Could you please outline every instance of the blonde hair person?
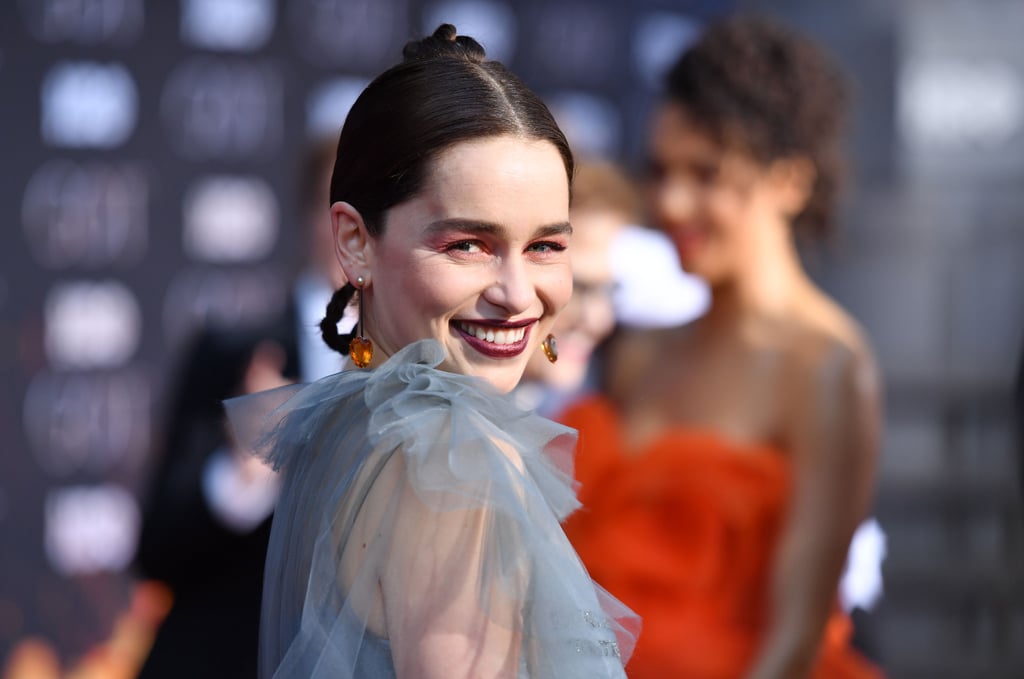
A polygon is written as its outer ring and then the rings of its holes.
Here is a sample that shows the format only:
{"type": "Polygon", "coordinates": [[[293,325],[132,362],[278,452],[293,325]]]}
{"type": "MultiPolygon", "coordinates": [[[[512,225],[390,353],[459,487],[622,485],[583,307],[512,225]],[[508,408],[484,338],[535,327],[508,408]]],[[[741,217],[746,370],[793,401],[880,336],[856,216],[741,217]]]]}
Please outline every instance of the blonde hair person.
{"type": "Polygon", "coordinates": [[[524,407],[539,408],[543,414],[554,415],[584,387],[595,349],[610,335],[616,324],[614,304],[615,284],[612,247],[617,237],[626,226],[637,222],[639,215],[639,195],[631,180],[619,167],[608,161],[591,161],[578,164],[574,181],[570,217],[573,228],[572,261],[573,295],[551,329],[558,346],[558,359],[553,364],[542,355],[534,354],[528,362],[523,381],[517,389],[517,398],[524,407]]]}

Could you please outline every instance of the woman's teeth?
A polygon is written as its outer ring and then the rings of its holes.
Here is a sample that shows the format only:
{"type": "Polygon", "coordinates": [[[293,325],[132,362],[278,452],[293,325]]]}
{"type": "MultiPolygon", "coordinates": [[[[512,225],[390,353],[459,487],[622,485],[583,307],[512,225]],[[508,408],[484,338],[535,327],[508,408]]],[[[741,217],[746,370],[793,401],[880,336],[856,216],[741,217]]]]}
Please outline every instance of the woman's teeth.
{"type": "Polygon", "coordinates": [[[526,327],[517,328],[499,329],[466,323],[461,321],[458,326],[468,334],[472,335],[481,340],[500,345],[512,344],[521,341],[525,335],[526,327]]]}

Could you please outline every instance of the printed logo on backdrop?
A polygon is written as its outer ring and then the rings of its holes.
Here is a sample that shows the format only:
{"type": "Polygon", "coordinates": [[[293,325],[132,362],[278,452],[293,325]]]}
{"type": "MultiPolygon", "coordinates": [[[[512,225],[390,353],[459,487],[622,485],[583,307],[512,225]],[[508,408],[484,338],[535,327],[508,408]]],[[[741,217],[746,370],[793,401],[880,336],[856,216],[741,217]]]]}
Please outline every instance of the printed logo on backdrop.
{"type": "Polygon", "coordinates": [[[76,281],[56,283],[47,296],[44,307],[44,345],[49,363],[57,369],[72,370],[110,369],[125,365],[133,358],[138,348],[142,329],[141,313],[135,296],[125,285],[117,281],[76,281]]]}
{"type": "Polygon", "coordinates": [[[81,163],[69,160],[53,160],[42,165],[29,180],[22,201],[22,225],[31,251],[37,263],[45,268],[56,269],[78,266],[92,268],[115,265],[127,266],[138,262],[145,253],[148,239],[148,213],[149,191],[147,178],[140,166],[124,163],[109,163],[100,161],[81,163]]]}
{"type": "Polygon", "coordinates": [[[309,139],[337,138],[351,107],[369,82],[367,78],[351,76],[342,76],[327,81],[314,88],[307,97],[306,116],[307,135],[309,139]]]}
{"type": "Polygon", "coordinates": [[[632,40],[632,54],[635,74],[651,89],[661,90],[662,82],[668,71],[686,48],[696,39],[702,28],[702,24],[699,20],[685,15],[661,12],[655,12],[641,16],[637,21],[632,40]]]}
{"type": "Polygon", "coordinates": [[[163,303],[163,335],[166,346],[174,347],[192,334],[197,328],[235,326],[266,322],[283,312],[286,307],[288,286],[281,274],[270,270],[237,269],[220,266],[207,268],[190,268],[178,272],[169,284],[163,303]]]}
{"type": "Polygon", "coordinates": [[[144,21],[144,11],[143,0],[76,0],[72,2],[65,0],[20,0],[19,7],[27,30],[32,37],[44,43],[73,42],[84,44],[96,44],[105,43],[121,46],[135,42],[142,32],[144,21]]]}
{"type": "Polygon", "coordinates": [[[552,112],[567,138],[573,151],[582,157],[613,158],[618,156],[622,142],[622,122],[621,117],[614,103],[607,98],[583,92],[563,91],[545,98],[552,112]]]}
{"type": "Polygon", "coordinates": [[[183,42],[200,48],[234,51],[252,51],[262,47],[270,40],[276,21],[276,11],[273,0],[184,0],[181,5],[181,38],[183,42]]]}
{"type": "Polygon", "coordinates": [[[266,182],[257,177],[215,176],[198,180],[186,193],[183,206],[184,224],[183,230],[184,250],[192,259],[215,263],[246,262],[258,261],[269,255],[277,241],[279,226],[279,207],[274,191],[266,182]]]}
{"type": "Polygon", "coordinates": [[[276,20],[276,8],[273,0],[183,0],[181,7],[180,31],[183,42],[199,48],[230,51],[253,51],[261,48],[268,42],[274,31],[276,20]]]}
{"type": "Polygon", "coordinates": [[[283,134],[283,87],[280,71],[268,62],[207,57],[198,57],[183,62],[171,73],[162,93],[160,105],[161,118],[168,135],[168,144],[183,157],[195,160],[222,158],[248,158],[271,155],[280,147],[283,134]]]}
{"type": "Polygon", "coordinates": [[[120,63],[60,62],[53,66],[43,80],[41,92],[41,131],[43,140],[52,146],[78,148],[112,148],[123,144],[135,129],[138,115],[138,97],[135,84],[127,69],[120,63]]]}
{"type": "Polygon", "coordinates": [[[1017,136],[1024,127],[1024,78],[1020,69],[1006,60],[991,58],[962,59],[918,57],[904,64],[897,74],[897,118],[902,139],[908,148],[918,151],[938,149],[943,150],[998,150],[1017,136]]]}
{"type": "Polygon", "coordinates": [[[117,484],[107,484],[54,488],[46,494],[45,509],[44,545],[50,563],[56,572],[67,576],[120,571],[128,566],[135,553],[140,525],[140,510],[137,502],[129,491],[117,484]]]}
{"type": "Polygon", "coordinates": [[[40,468],[53,478],[65,478],[75,474],[101,475],[115,469],[134,469],[142,462],[151,442],[151,386],[147,377],[135,369],[122,369],[111,372],[42,372],[34,375],[26,392],[23,408],[24,427],[33,457],[40,468]]]}
{"type": "Polygon", "coordinates": [[[349,70],[372,72],[399,62],[402,46],[409,38],[407,19],[408,9],[407,2],[400,0],[288,0],[288,21],[293,48],[312,65],[324,68],[340,67],[349,70]]]}
{"type": "Polygon", "coordinates": [[[455,26],[459,34],[470,35],[485,48],[488,58],[508,63],[515,57],[517,38],[517,15],[508,4],[486,0],[451,0],[428,5],[423,12],[423,21],[421,28],[424,35],[430,35],[441,23],[449,23],[455,26]]]}
{"type": "Polygon", "coordinates": [[[574,86],[606,84],[613,73],[613,69],[621,58],[619,46],[625,44],[625,39],[607,7],[595,4],[573,4],[561,5],[542,5],[543,11],[536,18],[531,39],[532,66],[535,71],[558,82],[570,83],[574,86]]]}

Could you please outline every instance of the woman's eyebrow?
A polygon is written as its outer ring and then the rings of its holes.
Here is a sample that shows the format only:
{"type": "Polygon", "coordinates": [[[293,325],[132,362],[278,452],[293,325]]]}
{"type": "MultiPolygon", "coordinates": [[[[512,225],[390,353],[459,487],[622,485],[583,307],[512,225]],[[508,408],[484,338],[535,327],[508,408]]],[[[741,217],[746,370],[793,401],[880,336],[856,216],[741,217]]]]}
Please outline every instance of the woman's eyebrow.
{"type": "Polygon", "coordinates": [[[477,220],[456,218],[449,218],[436,221],[429,224],[426,228],[427,235],[434,235],[454,230],[462,231],[472,233],[484,234],[496,236],[502,236],[506,233],[506,229],[499,224],[477,220]]]}
{"type": "MultiPolygon", "coordinates": [[[[492,236],[501,238],[507,236],[507,230],[502,224],[470,219],[451,218],[434,221],[425,228],[428,235],[434,235],[453,230],[492,236]]],[[[559,222],[538,227],[532,234],[532,238],[545,237],[560,235],[571,235],[573,228],[569,222],[559,222]]]]}
{"type": "Polygon", "coordinates": [[[568,222],[561,222],[542,226],[534,232],[534,237],[547,237],[559,235],[571,235],[573,232],[573,226],[568,222]]]}

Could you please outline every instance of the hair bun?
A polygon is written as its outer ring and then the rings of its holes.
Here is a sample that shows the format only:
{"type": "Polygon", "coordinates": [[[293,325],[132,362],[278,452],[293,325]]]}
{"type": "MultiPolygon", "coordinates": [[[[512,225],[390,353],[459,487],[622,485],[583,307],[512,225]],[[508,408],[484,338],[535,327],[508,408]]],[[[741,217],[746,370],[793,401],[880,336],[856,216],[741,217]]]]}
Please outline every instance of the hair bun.
{"type": "Polygon", "coordinates": [[[455,26],[448,24],[441,24],[431,36],[408,42],[403,49],[403,58],[405,62],[447,58],[460,59],[475,63],[482,63],[486,57],[485,49],[472,37],[458,35],[455,26]]]}

